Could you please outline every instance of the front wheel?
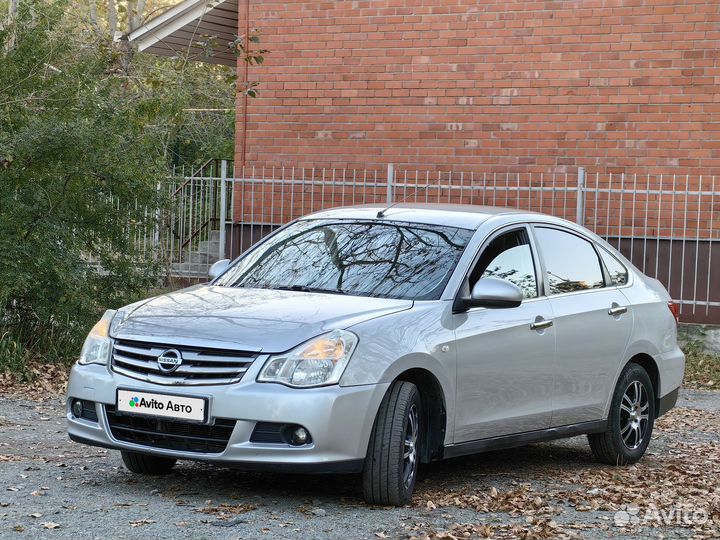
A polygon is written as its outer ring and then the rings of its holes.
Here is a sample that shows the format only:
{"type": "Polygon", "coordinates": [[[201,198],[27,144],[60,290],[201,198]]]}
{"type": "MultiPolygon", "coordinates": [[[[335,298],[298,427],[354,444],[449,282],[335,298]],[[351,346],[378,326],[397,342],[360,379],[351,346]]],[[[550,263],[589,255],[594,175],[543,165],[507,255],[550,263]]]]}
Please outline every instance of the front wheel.
{"type": "Polygon", "coordinates": [[[126,468],[132,472],[137,474],[150,475],[165,475],[170,473],[177,460],[173,458],[168,458],[125,451],[121,451],[122,459],[126,468]]]}
{"type": "Polygon", "coordinates": [[[634,463],[644,455],[651,438],[655,416],[655,398],[653,385],[645,369],[637,364],[631,363],[626,366],[621,374],[613,395],[608,420],[606,432],[588,435],[589,444],[595,457],[602,462],[613,465],[622,465],[634,463]]]}
{"type": "Polygon", "coordinates": [[[416,480],[422,440],[422,403],[418,389],[414,384],[406,381],[396,381],[390,388],[380,406],[372,431],[363,470],[363,488],[365,501],[370,504],[402,506],[410,501],[416,480]]]}

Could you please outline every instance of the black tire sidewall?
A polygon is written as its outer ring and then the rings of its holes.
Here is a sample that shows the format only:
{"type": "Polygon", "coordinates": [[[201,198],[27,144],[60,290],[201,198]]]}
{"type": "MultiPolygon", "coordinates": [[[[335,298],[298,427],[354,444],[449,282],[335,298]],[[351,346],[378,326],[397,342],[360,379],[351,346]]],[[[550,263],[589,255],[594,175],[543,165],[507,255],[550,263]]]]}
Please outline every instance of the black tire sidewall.
{"type": "Polygon", "coordinates": [[[365,501],[370,504],[402,506],[410,501],[415,484],[425,436],[424,429],[425,423],[420,392],[413,383],[406,381],[395,381],[388,390],[382,401],[376,416],[369,442],[363,473],[363,488],[365,501]],[[418,419],[417,461],[413,476],[407,487],[404,482],[404,446],[405,434],[408,424],[408,413],[413,405],[417,406],[418,419]]]}
{"type": "Polygon", "coordinates": [[[170,458],[127,451],[121,451],[121,456],[125,466],[129,470],[133,473],[154,476],[165,475],[170,473],[177,460],[174,458],[170,458]]]}

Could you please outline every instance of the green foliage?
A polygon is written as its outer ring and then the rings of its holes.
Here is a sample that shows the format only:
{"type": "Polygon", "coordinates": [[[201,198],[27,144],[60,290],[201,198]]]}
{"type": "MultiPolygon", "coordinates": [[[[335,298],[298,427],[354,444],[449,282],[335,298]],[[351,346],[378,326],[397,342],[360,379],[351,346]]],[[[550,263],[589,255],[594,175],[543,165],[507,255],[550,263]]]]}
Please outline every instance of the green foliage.
{"type": "Polygon", "coordinates": [[[155,118],[144,125],[147,135],[154,141],[156,153],[163,155],[167,164],[182,165],[196,165],[208,159],[234,159],[234,121],[235,77],[232,69],[227,67],[186,61],[182,58],[166,59],[140,53],[135,53],[131,65],[126,90],[132,89],[137,95],[133,105],[139,113],[144,113],[155,118]]]}
{"type": "MultiPolygon", "coordinates": [[[[270,50],[259,48],[253,48],[260,43],[260,34],[257,29],[253,29],[248,35],[239,36],[232,42],[229,45],[235,56],[241,59],[247,66],[260,65],[264,62],[265,56],[270,50]]],[[[259,95],[258,88],[260,83],[249,80],[238,84],[238,91],[245,94],[249,97],[254,98],[259,95]]]]}
{"type": "Polygon", "coordinates": [[[700,389],[715,390],[720,389],[720,355],[710,353],[706,351],[704,343],[701,339],[691,337],[683,342],[682,349],[686,356],[686,361],[685,378],[683,383],[685,387],[700,389]]]}
{"type": "MultiPolygon", "coordinates": [[[[227,81],[227,70],[136,54],[129,63],[130,54],[78,28],[71,3],[53,0],[23,1],[14,28],[0,30],[0,369],[19,370],[29,358],[67,361],[78,353],[85,334],[106,308],[114,308],[145,295],[147,289],[157,285],[161,266],[133,240],[135,230],[155,227],[152,210],[159,204],[157,186],[163,181],[177,141],[182,140],[186,154],[231,158],[232,125],[224,118],[219,129],[201,129],[191,116],[196,131],[207,135],[194,146],[189,133],[187,107],[232,107],[233,87],[227,81]],[[11,30],[15,32],[15,46],[8,47],[11,30]]],[[[209,117],[209,124],[218,125],[217,118],[209,117]]]]}

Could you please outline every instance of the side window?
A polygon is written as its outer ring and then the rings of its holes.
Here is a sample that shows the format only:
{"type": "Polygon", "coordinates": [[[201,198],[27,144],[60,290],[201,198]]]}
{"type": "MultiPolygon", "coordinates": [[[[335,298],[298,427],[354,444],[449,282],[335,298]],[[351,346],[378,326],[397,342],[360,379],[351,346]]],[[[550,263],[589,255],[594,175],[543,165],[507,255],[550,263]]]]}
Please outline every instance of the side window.
{"type": "Polygon", "coordinates": [[[556,229],[541,227],[535,227],[539,248],[543,257],[548,285],[548,295],[600,288],[604,287],[604,280],[599,259],[597,254],[591,243],[573,234],[556,229]]]}
{"type": "Polygon", "coordinates": [[[519,229],[499,236],[490,242],[484,249],[470,276],[470,290],[480,278],[493,277],[512,282],[522,290],[524,298],[533,298],[538,296],[537,283],[530,244],[525,229],[519,229]]]}
{"type": "Polygon", "coordinates": [[[605,266],[608,270],[612,286],[619,286],[627,284],[628,280],[628,270],[615,256],[600,246],[598,246],[598,250],[605,266]]]}

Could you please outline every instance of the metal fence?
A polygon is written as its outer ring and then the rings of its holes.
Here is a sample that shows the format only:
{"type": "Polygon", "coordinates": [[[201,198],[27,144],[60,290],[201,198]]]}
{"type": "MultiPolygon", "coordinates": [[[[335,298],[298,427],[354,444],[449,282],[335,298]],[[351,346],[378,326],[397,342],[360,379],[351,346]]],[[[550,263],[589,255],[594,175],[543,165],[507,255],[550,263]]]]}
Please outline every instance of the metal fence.
{"type": "Polygon", "coordinates": [[[660,280],[681,305],[681,316],[684,321],[720,323],[720,185],[712,178],[586,173],[583,169],[555,174],[447,172],[434,172],[405,169],[397,170],[391,165],[382,169],[318,169],[295,167],[248,167],[235,171],[232,162],[220,162],[190,176],[174,178],[168,189],[173,201],[166,222],[163,250],[169,255],[171,273],[186,276],[205,276],[209,265],[219,258],[237,256],[264,236],[290,220],[314,211],[345,205],[372,204],[384,205],[402,202],[434,202],[511,207],[551,214],[580,223],[597,233],[618,249],[645,273],[660,280]]]}

